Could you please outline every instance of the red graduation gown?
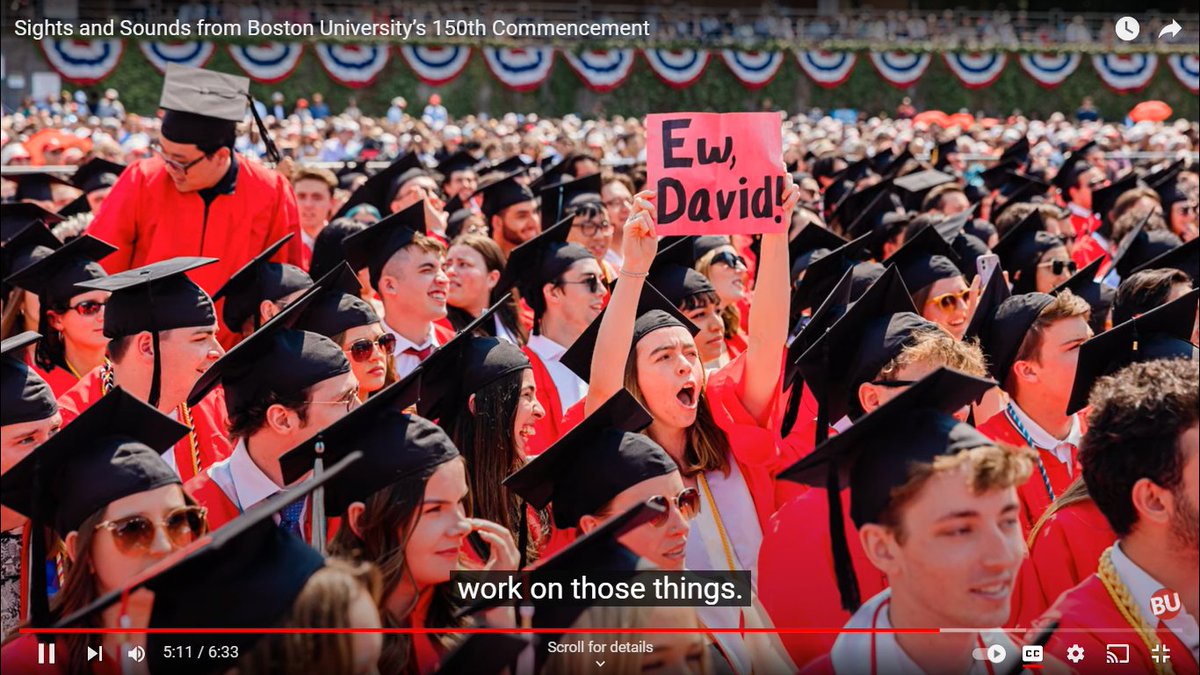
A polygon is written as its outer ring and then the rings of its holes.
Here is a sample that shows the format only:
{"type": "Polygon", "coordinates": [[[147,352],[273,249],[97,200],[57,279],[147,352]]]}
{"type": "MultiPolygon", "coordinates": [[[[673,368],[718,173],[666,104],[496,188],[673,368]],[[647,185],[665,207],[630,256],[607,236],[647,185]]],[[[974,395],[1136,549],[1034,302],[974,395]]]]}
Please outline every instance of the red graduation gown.
{"type": "MultiPolygon", "coordinates": [[[[190,410],[197,443],[198,459],[201,471],[224,458],[231,452],[233,444],[227,433],[228,423],[222,387],[217,387],[190,410]]],[[[68,424],[102,396],[101,366],[89,372],[57,400],[64,424],[68,424]]],[[[175,465],[184,483],[196,475],[192,461],[191,438],[190,433],[175,445],[174,454],[175,465]]]]}
{"type": "MultiPolygon", "coordinates": [[[[184,490],[195,499],[199,504],[207,509],[207,518],[210,531],[218,529],[241,515],[242,511],[211,477],[209,469],[185,482],[184,490]]],[[[326,519],[326,539],[332,540],[340,526],[340,517],[331,517],[326,519]]],[[[306,541],[311,541],[312,525],[312,511],[310,507],[304,511],[303,529],[306,541]]]]}
{"type": "Polygon", "coordinates": [[[1021,571],[1014,600],[1013,614],[1016,626],[1027,627],[1039,616],[1063,593],[1069,590],[1096,572],[1100,555],[1118,539],[1094,501],[1089,499],[1068,506],[1054,513],[1043,525],[1030,546],[1030,555],[1021,571]]]}
{"type": "MultiPolygon", "coordinates": [[[[1084,649],[1084,660],[1074,667],[1081,673],[1127,672],[1132,673],[1155,673],[1155,666],[1148,649],[1119,611],[1098,576],[1093,574],[1060,597],[1049,610],[1037,620],[1039,626],[1054,620],[1060,621],[1058,628],[1046,646],[1046,653],[1062,658],[1070,647],[1077,644],[1084,649]],[[1105,666],[1106,648],[1109,643],[1129,644],[1129,661],[1127,665],[1105,666]],[[1119,633],[1107,632],[1113,630],[1128,631],[1119,633]]],[[[1189,649],[1160,621],[1155,628],[1156,637],[1170,650],[1171,664],[1177,675],[1198,672],[1197,663],[1189,649]]]]}
{"type": "Polygon", "coordinates": [[[536,353],[526,346],[521,349],[530,360],[536,387],[536,397],[545,412],[544,416],[534,424],[535,435],[528,440],[526,454],[532,457],[544,451],[564,434],[570,427],[563,427],[562,420],[564,413],[557,389],[547,368],[536,353]]]}
{"type": "Polygon", "coordinates": [[[61,396],[75,385],[80,380],[68,370],[57,366],[50,371],[46,371],[36,364],[32,362],[32,357],[26,360],[32,369],[47,382],[50,387],[53,394],[56,398],[61,396]]]}
{"type": "MultiPolygon", "coordinates": [[[[1087,218],[1071,213],[1070,221],[1075,231],[1076,239],[1072,253],[1072,258],[1080,268],[1099,258],[1109,258],[1109,253],[1092,234],[1101,226],[1100,218],[1094,214],[1087,218]]],[[[1100,265],[1105,266],[1107,261],[1100,265]]]]}
{"type": "MultiPolygon", "coordinates": [[[[1026,536],[1051,503],[1041,471],[1035,466],[1032,475],[1017,491],[1022,507],[1022,527],[1026,536]]],[[[978,427],[979,431],[993,440],[1016,447],[1025,447],[1029,445],[1002,410],[978,427]]],[[[1041,449],[1037,449],[1056,497],[1064,492],[1081,470],[1076,459],[1073,472],[1068,472],[1067,467],[1051,452],[1041,449]]]]}
{"type": "MultiPolygon", "coordinates": [[[[839,629],[850,620],[851,614],[842,608],[832,556],[826,489],[812,488],[779,509],[764,530],[758,561],[759,570],[758,595],[776,627],[783,629],[839,629]]],[[[849,513],[850,490],[841,492],[845,535],[862,599],[873,597],[888,586],[886,577],[870,563],[862,548],[858,534],[849,513]]],[[[795,664],[800,668],[830,651],[837,637],[836,633],[822,634],[781,634],[780,638],[795,664]]]]}

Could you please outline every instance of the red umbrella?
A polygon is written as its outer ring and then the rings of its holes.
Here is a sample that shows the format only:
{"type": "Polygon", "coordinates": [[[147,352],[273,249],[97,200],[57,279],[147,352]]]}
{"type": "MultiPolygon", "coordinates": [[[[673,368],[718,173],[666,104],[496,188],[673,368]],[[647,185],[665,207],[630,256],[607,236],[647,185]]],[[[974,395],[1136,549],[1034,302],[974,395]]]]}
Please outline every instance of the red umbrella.
{"type": "Polygon", "coordinates": [[[1128,116],[1132,121],[1137,122],[1148,121],[1157,122],[1166,121],[1172,116],[1173,112],[1172,108],[1165,102],[1158,100],[1149,100],[1137,104],[1130,112],[1128,116]]]}
{"type": "Polygon", "coordinates": [[[970,113],[959,112],[949,116],[948,120],[951,125],[958,126],[963,129],[967,129],[975,123],[975,119],[970,113]]]}
{"type": "Polygon", "coordinates": [[[33,165],[46,165],[44,154],[47,149],[52,147],[64,150],[73,147],[79,148],[85,154],[91,150],[92,142],[88,139],[84,139],[57,129],[48,128],[37,132],[24,144],[31,156],[33,165]]]}
{"type": "Polygon", "coordinates": [[[949,116],[941,110],[927,110],[916,115],[913,119],[914,124],[938,125],[943,128],[947,128],[952,125],[949,116]]]}

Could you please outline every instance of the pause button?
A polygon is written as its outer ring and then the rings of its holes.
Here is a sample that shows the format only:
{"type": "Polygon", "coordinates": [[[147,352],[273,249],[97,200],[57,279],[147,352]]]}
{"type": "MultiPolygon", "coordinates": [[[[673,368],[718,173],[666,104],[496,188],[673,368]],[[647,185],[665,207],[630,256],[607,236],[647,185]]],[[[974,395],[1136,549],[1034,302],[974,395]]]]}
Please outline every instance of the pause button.
{"type": "Polygon", "coordinates": [[[54,642],[48,643],[38,642],[38,664],[56,664],[56,656],[55,652],[56,646],[54,642]]]}

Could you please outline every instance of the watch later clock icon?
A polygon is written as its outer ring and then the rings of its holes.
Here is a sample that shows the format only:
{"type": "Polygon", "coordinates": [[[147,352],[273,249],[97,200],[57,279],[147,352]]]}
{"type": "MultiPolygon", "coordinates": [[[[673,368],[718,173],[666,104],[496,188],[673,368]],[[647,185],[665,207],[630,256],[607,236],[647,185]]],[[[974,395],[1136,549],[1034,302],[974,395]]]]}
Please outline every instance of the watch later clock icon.
{"type": "Polygon", "coordinates": [[[1138,37],[1140,30],[1140,26],[1138,20],[1130,16],[1125,16],[1116,21],[1115,28],[1115,32],[1118,38],[1124,41],[1133,41],[1138,37]]]}

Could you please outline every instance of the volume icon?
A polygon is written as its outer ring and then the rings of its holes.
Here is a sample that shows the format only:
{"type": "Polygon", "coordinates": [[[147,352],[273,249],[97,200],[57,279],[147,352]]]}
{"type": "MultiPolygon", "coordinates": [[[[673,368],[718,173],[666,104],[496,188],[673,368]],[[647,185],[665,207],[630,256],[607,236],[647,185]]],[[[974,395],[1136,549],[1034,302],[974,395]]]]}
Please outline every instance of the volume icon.
{"type": "Polygon", "coordinates": [[[129,649],[127,653],[127,657],[139,663],[145,659],[145,650],[139,645],[129,649]]]}

